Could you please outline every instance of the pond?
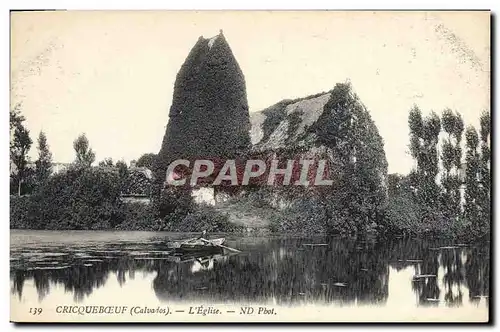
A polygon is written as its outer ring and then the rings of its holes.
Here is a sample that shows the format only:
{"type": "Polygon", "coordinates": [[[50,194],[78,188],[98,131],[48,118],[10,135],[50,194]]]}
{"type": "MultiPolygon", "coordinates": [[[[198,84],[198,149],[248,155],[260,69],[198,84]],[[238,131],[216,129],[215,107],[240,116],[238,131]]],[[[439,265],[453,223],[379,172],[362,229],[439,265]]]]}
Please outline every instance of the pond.
{"type": "Polygon", "coordinates": [[[225,236],[227,246],[241,250],[237,255],[228,251],[213,254],[187,255],[174,254],[169,245],[172,240],[192,237],[193,234],[155,232],[51,231],[29,231],[11,230],[10,259],[11,305],[42,306],[55,303],[76,304],[129,303],[138,301],[144,305],[181,304],[267,305],[282,307],[325,306],[357,308],[372,307],[403,310],[414,314],[416,308],[436,308],[478,310],[487,317],[489,302],[490,253],[488,244],[473,246],[447,241],[407,239],[376,242],[363,242],[337,238],[257,237],[209,234],[210,238],[225,236]]]}

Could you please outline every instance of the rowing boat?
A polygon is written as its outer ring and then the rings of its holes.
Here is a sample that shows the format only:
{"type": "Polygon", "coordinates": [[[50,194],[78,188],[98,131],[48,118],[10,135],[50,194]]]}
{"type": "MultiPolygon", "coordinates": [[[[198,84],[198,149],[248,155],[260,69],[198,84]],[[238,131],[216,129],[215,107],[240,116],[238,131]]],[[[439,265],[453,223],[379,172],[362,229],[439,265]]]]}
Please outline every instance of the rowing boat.
{"type": "Polygon", "coordinates": [[[210,240],[200,239],[190,239],[175,243],[173,246],[181,251],[217,251],[222,250],[220,246],[225,242],[225,238],[219,238],[210,240]]]}

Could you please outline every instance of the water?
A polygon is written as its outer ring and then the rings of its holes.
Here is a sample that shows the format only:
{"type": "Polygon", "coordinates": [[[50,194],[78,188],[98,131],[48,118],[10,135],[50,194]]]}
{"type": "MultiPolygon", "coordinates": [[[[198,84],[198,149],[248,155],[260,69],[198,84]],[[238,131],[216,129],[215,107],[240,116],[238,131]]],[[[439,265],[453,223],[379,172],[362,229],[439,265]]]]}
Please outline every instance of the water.
{"type": "Polygon", "coordinates": [[[241,250],[240,254],[221,253],[199,256],[177,256],[167,245],[168,241],[193,236],[191,234],[152,232],[51,231],[22,231],[12,230],[11,235],[10,274],[12,303],[38,305],[53,303],[76,304],[96,304],[112,301],[139,301],[145,304],[153,303],[164,304],[174,303],[274,305],[288,307],[310,305],[358,308],[368,306],[413,310],[417,308],[460,308],[487,311],[489,303],[489,286],[490,264],[489,246],[468,246],[447,241],[404,240],[378,242],[359,242],[336,238],[244,237],[226,235],[226,245],[241,250]]]}

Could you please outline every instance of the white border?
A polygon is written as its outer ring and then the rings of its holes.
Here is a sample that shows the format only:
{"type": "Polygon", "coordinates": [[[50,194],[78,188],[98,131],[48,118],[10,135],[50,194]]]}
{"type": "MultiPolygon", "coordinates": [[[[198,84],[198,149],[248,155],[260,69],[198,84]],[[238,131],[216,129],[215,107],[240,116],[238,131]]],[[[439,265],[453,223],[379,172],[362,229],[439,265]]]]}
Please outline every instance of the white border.
{"type": "MultiPolygon", "coordinates": [[[[377,10],[390,9],[395,10],[482,9],[490,9],[497,14],[500,1],[486,0],[465,1],[459,0],[450,1],[434,0],[406,1],[387,0],[374,2],[367,0],[351,0],[343,2],[320,1],[316,0],[298,1],[291,0],[278,2],[274,0],[232,1],[219,1],[187,0],[172,2],[147,0],[133,1],[78,0],[68,1],[58,1],[54,0],[42,1],[23,1],[5,0],[0,3],[1,27],[0,40],[4,50],[1,54],[1,83],[0,94],[3,111],[0,123],[1,128],[0,143],[3,148],[1,170],[4,176],[0,178],[2,216],[1,221],[4,228],[1,242],[3,246],[1,253],[3,271],[0,275],[3,293],[1,297],[1,325],[8,331],[14,330],[15,326],[9,323],[9,300],[10,296],[8,263],[9,259],[9,196],[9,184],[7,175],[9,170],[8,143],[8,118],[7,111],[9,107],[9,13],[10,9],[63,9],[74,10],[108,9],[121,10],[152,10],[165,9],[178,10],[182,9],[213,10],[231,9],[235,10],[254,9],[264,10],[277,9],[289,10],[294,9],[309,10],[320,9],[343,10],[377,10]]],[[[120,325],[112,328],[123,330],[136,330],[137,326],[120,325]]],[[[159,329],[185,329],[187,328],[166,325],[154,326],[159,329]]],[[[494,239],[498,239],[499,223],[493,220],[495,230],[494,239]]],[[[58,326],[58,330],[70,330],[77,326],[58,326]]],[[[86,326],[97,331],[105,330],[104,326],[86,326]]],[[[25,326],[24,329],[35,330],[43,328],[43,326],[25,326]]],[[[436,330],[441,327],[415,326],[427,330],[436,330]]],[[[494,117],[495,132],[499,129],[498,117],[494,117]]],[[[339,331],[347,328],[339,326],[325,326],[339,331]]],[[[187,329],[206,329],[207,326],[191,326],[187,329]]],[[[490,287],[495,292],[493,301],[498,302],[496,287],[490,287]]],[[[498,267],[498,257],[496,251],[494,268],[498,267]]],[[[496,195],[494,205],[499,206],[500,199],[496,195]]],[[[215,329],[226,328],[223,326],[211,326],[207,328],[215,329]]],[[[44,330],[52,330],[55,326],[46,326],[44,330]]],[[[251,329],[259,330],[266,327],[256,326],[251,329]]],[[[493,93],[498,96],[498,90],[496,86],[493,93]]],[[[497,63],[498,58],[496,53],[493,62],[497,63]]],[[[493,143],[498,146],[496,136],[493,143]]],[[[495,157],[494,163],[496,166],[498,161],[495,157]]],[[[290,326],[281,326],[287,330],[290,326]]],[[[494,152],[498,158],[497,148],[494,152]]],[[[491,74],[496,75],[497,71],[491,74]]],[[[497,309],[494,313],[496,317],[497,309]]]]}

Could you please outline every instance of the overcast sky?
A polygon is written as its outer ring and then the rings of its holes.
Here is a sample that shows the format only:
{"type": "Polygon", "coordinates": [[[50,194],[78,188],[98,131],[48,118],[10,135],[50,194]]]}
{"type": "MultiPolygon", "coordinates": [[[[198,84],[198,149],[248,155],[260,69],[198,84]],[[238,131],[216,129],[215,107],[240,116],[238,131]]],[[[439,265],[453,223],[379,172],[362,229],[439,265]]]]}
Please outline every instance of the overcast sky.
{"type": "MultiPolygon", "coordinates": [[[[426,115],[432,110],[440,113],[446,107],[459,111],[467,124],[478,125],[480,112],[490,107],[490,17],[488,12],[213,12],[89,12],[13,13],[11,19],[11,91],[13,104],[20,102],[34,142],[40,130],[46,131],[54,162],[71,162],[74,158],[72,143],[79,133],[86,132],[98,161],[108,157],[130,161],[147,152],[158,153],[164,135],[176,75],[189,51],[200,35],[211,37],[222,29],[245,76],[250,112],[258,111],[283,99],[301,97],[332,89],[336,83],[350,80],[355,90],[369,110],[384,140],[390,172],[407,173],[413,164],[408,154],[407,115],[413,104],[418,104],[426,115]]],[[[35,159],[37,152],[34,143],[30,156],[35,159]]]]}

